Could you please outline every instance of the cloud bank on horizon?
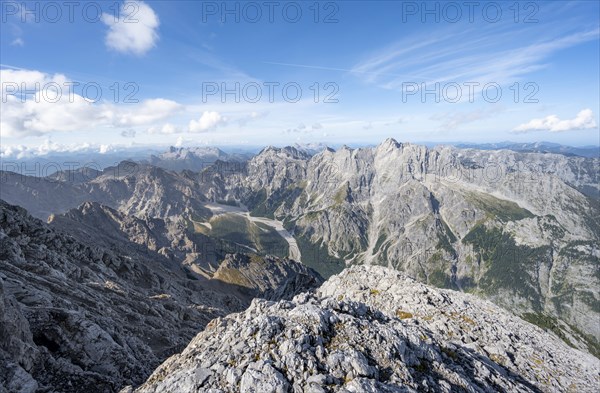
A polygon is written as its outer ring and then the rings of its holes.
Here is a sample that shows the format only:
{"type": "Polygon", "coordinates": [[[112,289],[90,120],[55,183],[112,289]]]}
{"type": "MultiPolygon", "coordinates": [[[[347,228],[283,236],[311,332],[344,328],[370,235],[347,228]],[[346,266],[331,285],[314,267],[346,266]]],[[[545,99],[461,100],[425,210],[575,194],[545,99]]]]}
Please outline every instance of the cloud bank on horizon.
{"type": "Polygon", "coordinates": [[[286,1],[271,10],[256,2],[253,14],[245,2],[150,2],[127,0],[110,2],[87,2],[53,15],[41,2],[3,2],[0,75],[2,99],[0,118],[2,153],[25,147],[47,149],[49,137],[57,146],[156,144],[288,144],[296,142],[375,143],[389,137],[410,141],[455,141],[488,142],[511,139],[524,142],[544,140],[577,145],[599,144],[598,113],[590,108],[599,108],[600,35],[598,2],[521,2],[515,3],[481,2],[481,8],[448,10],[444,2],[431,2],[424,10],[421,2],[349,2],[309,3],[286,1]]]}

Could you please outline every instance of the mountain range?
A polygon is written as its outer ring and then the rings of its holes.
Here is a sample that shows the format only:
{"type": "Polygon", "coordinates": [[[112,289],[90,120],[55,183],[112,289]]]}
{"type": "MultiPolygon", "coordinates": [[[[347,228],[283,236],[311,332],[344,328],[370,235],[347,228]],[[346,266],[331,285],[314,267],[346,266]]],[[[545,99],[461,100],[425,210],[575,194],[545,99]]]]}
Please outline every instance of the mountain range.
{"type": "MultiPolygon", "coordinates": [[[[354,317],[377,337],[383,320],[369,319],[369,313],[392,312],[343,290],[353,287],[349,277],[373,275],[383,282],[423,283],[435,294],[437,286],[461,301],[478,305],[471,318],[484,330],[494,324],[514,322],[514,332],[552,342],[546,374],[556,378],[557,370],[568,366],[549,360],[558,355],[570,360],[585,352],[600,357],[599,159],[562,154],[417,145],[389,140],[369,148],[267,147],[252,157],[209,149],[174,148],[149,160],[127,161],[100,170],[85,168],[39,177],[0,171],[2,210],[2,291],[6,316],[1,329],[20,332],[0,346],[7,371],[0,376],[5,386],[21,386],[25,392],[57,385],[56,391],[117,391],[122,385],[139,386],[162,361],[180,350],[213,318],[244,310],[253,298],[289,299],[275,305],[256,300],[243,318],[280,319],[307,329],[332,329],[315,323],[312,313],[300,321],[293,315],[318,307],[322,316],[347,306],[328,304],[322,289],[294,304],[284,303],[296,295],[322,284],[322,277],[347,282],[336,289],[335,296],[350,297],[372,311],[354,317]],[[513,313],[494,320],[497,311],[476,298],[487,299],[513,313]],[[536,330],[517,316],[546,330],[536,330]]],[[[383,386],[402,384],[419,391],[422,380],[433,390],[449,389],[551,391],[586,390],[595,379],[587,376],[578,382],[572,372],[552,386],[526,369],[530,363],[513,360],[518,348],[528,345],[521,336],[508,341],[513,346],[498,353],[452,347],[456,358],[442,351],[453,339],[443,334],[447,318],[424,325],[435,337],[431,355],[426,370],[413,360],[429,347],[411,338],[407,358],[398,357],[409,369],[386,377],[391,359],[379,359],[363,351],[350,357],[363,357],[373,370],[363,375],[319,357],[325,376],[314,380],[349,391],[385,391],[383,386]]],[[[224,383],[252,386],[255,374],[293,389],[295,382],[317,386],[304,376],[289,374],[275,362],[287,362],[277,355],[219,369],[220,358],[209,365],[195,365],[191,357],[203,353],[190,348],[158,369],[139,391],[173,391],[158,383],[167,378],[189,381],[181,388],[204,385],[226,390],[224,383]],[[231,376],[224,380],[212,377],[213,372],[231,376]]],[[[234,324],[214,322],[218,335],[245,337],[234,324]]],[[[198,341],[204,352],[216,344],[207,335],[217,333],[211,330],[198,341]]],[[[587,354],[580,370],[599,367],[587,354]]],[[[309,359],[303,355],[285,366],[290,370],[309,359]]],[[[241,351],[248,351],[248,341],[230,344],[241,351]]],[[[370,284],[372,291],[382,291],[375,281],[370,284]]],[[[399,302],[409,294],[392,295],[399,302]]],[[[399,334],[400,324],[388,327],[399,334]]],[[[539,351],[535,343],[525,351],[539,351]]]]}
{"type": "Polygon", "coordinates": [[[558,154],[562,154],[570,156],[578,156],[592,158],[596,158],[600,157],[600,146],[585,146],[577,147],[562,145],[557,143],[545,142],[521,143],[506,141],[507,142],[474,144],[470,143],[459,143],[453,144],[459,148],[474,148],[484,150],[495,150],[504,149],[522,152],[553,153],[558,154]]]}

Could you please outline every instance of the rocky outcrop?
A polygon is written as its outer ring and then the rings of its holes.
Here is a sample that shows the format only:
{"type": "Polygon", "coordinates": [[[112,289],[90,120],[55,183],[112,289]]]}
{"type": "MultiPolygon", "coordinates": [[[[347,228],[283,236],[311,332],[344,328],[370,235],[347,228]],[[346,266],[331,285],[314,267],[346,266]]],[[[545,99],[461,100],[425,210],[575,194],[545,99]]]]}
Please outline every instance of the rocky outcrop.
{"type": "Polygon", "coordinates": [[[356,266],[332,277],[314,293],[304,293],[288,301],[273,302],[256,299],[246,311],[211,321],[204,331],[197,335],[183,352],[170,358],[155,371],[145,384],[134,391],[138,393],[176,392],[180,393],[201,391],[214,392],[441,392],[465,391],[482,392],[500,391],[523,392],[595,392],[599,382],[600,361],[592,356],[571,348],[561,341],[487,301],[453,291],[435,289],[417,282],[391,269],[369,266],[356,266]]]}
{"type": "MultiPolygon", "coordinates": [[[[124,384],[140,384],[167,357],[184,348],[191,338],[213,318],[243,310],[255,295],[274,292],[293,297],[289,290],[298,280],[308,283],[302,289],[311,287],[307,279],[313,272],[294,261],[255,257],[250,267],[250,260],[235,256],[236,264],[229,266],[231,273],[243,274],[249,287],[261,290],[251,291],[233,282],[191,274],[184,266],[145,246],[131,242],[119,229],[104,222],[107,212],[118,212],[90,203],[77,212],[80,225],[64,226],[58,230],[28,215],[24,209],[9,205],[0,199],[0,392],[115,392],[124,384]],[[100,232],[91,231],[95,219],[100,232]],[[94,237],[104,231],[103,238],[94,237]]],[[[122,217],[122,221],[135,225],[135,219],[122,217]]],[[[314,275],[314,283],[319,283],[320,277],[314,275]]]]}
{"type": "Polygon", "coordinates": [[[23,315],[16,299],[12,295],[5,293],[4,282],[7,277],[4,273],[0,273],[0,363],[2,367],[0,374],[0,392],[4,393],[13,392],[35,392],[39,385],[27,370],[31,370],[36,364],[40,354],[33,340],[28,320],[23,315]]]}

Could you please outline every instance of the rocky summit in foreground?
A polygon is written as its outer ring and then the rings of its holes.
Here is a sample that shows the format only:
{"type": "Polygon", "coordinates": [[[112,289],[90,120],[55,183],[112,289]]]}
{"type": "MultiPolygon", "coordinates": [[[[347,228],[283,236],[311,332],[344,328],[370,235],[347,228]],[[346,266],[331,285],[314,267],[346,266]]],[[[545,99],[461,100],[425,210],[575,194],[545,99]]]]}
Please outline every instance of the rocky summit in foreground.
{"type": "MultiPolygon", "coordinates": [[[[564,342],[487,301],[465,294],[425,286],[389,268],[370,266],[354,266],[329,279],[316,292],[297,295],[292,301],[271,301],[256,299],[246,311],[213,320],[188,346],[181,354],[171,357],[153,373],[146,383],[134,391],[139,393],[162,392],[369,392],[458,391],[481,392],[593,392],[600,385],[600,360],[569,347],[564,342]]],[[[125,388],[122,392],[131,392],[133,388],[125,388]]]]}

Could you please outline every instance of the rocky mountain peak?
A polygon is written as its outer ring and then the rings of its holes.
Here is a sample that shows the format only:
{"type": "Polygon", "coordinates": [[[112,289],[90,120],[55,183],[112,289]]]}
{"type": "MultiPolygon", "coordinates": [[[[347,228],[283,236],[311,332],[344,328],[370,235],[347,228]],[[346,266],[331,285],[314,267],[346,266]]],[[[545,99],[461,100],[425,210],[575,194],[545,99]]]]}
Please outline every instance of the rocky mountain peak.
{"type": "Polygon", "coordinates": [[[397,142],[394,138],[388,138],[384,140],[378,147],[383,149],[398,148],[402,147],[402,143],[397,142]]]}
{"type": "Polygon", "coordinates": [[[326,144],[320,143],[307,143],[299,144],[301,143],[296,143],[292,146],[300,151],[304,152],[311,156],[312,156],[324,150],[329,148],[326,144]]]}
{"type": "Polygon", "coordinates": [[[275,153],[280,151],[280,148],[278,148],[272,145],[269,145],[265,147],[257,154],[259,155],[270,152],[275,152],[275,153]]]}
{"type": "Polygon", "coordinates": [[[310,158],[310,154],[304,151],[300,150],[295,147],[291,146],[287,146],[280,148],[272,146],[268,146],[259,152],[259,154],[254,158],[257,159],[268,157],[279,157],[283,158],[286,157],[294,159],[306,160],[310,158]]]}
{"type": "Polygon", "coordinates": [[[246,311],[212,321],[203,332],[199,333],[182,353],[171,358],[157,369],[137,393],[214,391],[231,392],[407,392],[500,391],[523,392],[594,392],[599,383],[600,360],[569,347],[556,338],[488,302],[460,293],[428,287],[386,267],[354,266],[329,279],[316,292],[297,295],[290,301],[271,302],[255,299],[246,311]]]}

